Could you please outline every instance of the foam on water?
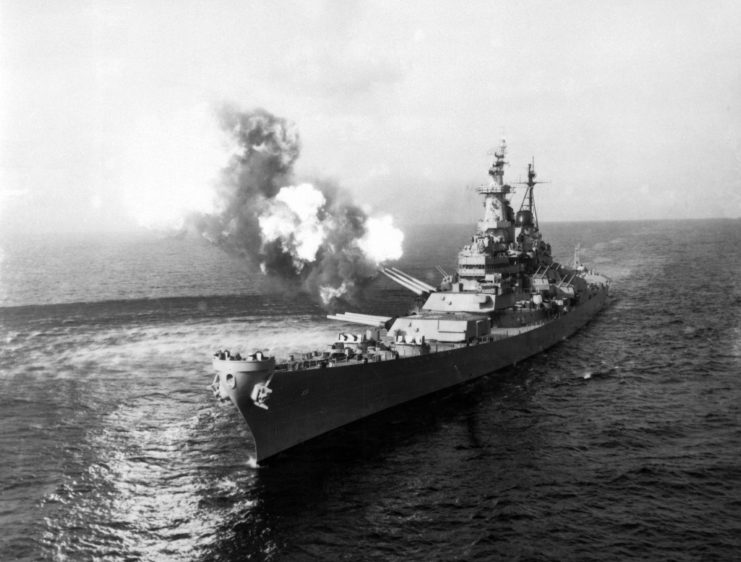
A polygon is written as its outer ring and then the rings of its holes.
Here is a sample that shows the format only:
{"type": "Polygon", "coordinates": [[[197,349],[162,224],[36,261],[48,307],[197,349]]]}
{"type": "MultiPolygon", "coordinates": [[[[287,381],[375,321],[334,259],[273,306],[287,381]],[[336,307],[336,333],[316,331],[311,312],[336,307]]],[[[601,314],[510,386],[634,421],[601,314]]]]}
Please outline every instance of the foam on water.
{"type": "MultiPolygon", "coordinates": [[[[609,560],[620,559],[732,559],[740,548],[737,522],[741,517],[740,449],[741,359],[741,234],[728,222],[690,223],[556,225],[542,228],[555,248],[571,249],[578,241],[588,247],[581,260],[615,279],[613,303],[583,331],[546,352],[497,374],[339,432],[280,464],[256,469],[253,443],[246,425],[231,404],[212,399],[210,356],[218,348],[247,352],[264,348],[277,355],[322,348],[347,326],[329,322],[317,306],[279,295],[229,292],[239,284],[213,273],[229,267],[210,255],[202,270],[169,239],[148,248],[147,272],[134,275],[162,283],[158,299],[141,298],[141,286],[118,300],[109,300],[115,277],[96,293],[97,275],[87,287],[64,288],[58,302],[85,294],[89,303],[24,306],[31,302],[55,302],[50,283],[32,284],[8,248],[2,279],[26,282],[22,290],[3,293],[21,308],[0,308],[0,479],[2,496],[0,558],[144,560],[227,559],[455,559],[609,560]],[[189,268],[193,287],[213,287],[183,297],[177,276],[189,268]]],[[[451,270],[449,260],[470,229],[434,227],[410,232],[411,254],[400,267],[425,280],[436,263],[451,270]]],[[[362,311],[378,315],[404,312],[410,296],[381,278],[362,311]]],[[[142,255],[123,253],[121,280],[142,255]]],[[[103,263],[89,247],[80,246],[91,269],[103,263]]]]}

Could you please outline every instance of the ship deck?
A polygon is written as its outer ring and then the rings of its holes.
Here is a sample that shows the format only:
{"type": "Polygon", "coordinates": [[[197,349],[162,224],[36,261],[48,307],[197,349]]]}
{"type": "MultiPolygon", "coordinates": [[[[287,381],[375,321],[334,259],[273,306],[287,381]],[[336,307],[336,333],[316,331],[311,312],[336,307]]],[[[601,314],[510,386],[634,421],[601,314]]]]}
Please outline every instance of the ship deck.
{"type": "Polygon", "coordinates": [[[362,353],[349,356],[327,352],[315,352],[304,354],[303,359],[283,361],[276,364],[275,370],[280,372],[301,371],[316,369],[343,367],[392,361],[402,356],[396,348],[406,346],[414,348],[413,353],[404,355],[427,355],[444,352],[466,347],[470,347],[485,344],[519,335],[542,326],[545,322],[539,322],[515,328],[510,327],[504,328],[493,327],[488,335],[473,339],[467,342],[458,342],[454,343],[446,342],[429,341],[426,346],[420,346],[416,344],[408,344],[390,343],[378,352],[362,353]]]}

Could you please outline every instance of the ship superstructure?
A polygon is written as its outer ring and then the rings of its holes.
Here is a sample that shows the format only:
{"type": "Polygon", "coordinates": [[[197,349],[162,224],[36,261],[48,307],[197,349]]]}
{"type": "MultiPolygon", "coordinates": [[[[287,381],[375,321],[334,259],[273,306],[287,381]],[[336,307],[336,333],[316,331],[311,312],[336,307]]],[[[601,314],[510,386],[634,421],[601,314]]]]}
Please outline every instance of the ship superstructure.
{"type": "Polygon", "coordinates": [[[555,262],[539,228],[534,193],[537,182],[534,164],[529,165],[523,200],[516,214],[509,201],[514,189],[504,181],[506,146],[504,140],[495,153],[489,172],[490,182],[477,188],[483,200],[484,213],[470,241],[459,251],[456,270],[452,275],[439,268],[442,278],[437,288],[393,267],[381,267],[381,273],[416,294],[423,303],[408,315],[396,318],[355,313],[332,315],[331,319],[363,326],[362,330],[344,331],[326,349],[292,356],[281,361],[255,353],[244,357],[221,351],[212,360],[217,373],[213,384],[221,397],[231,399],[245,418],[254,436],[258,463],[293,446],[361,418],[421,396],[470,380],[521,360],[556,343],[580,328],[605,305],[610,280],[577,264],[568,268],[555,262]]]}
{"type": "MultiPolygon", "coordinates": [[[[462,311],[467,310],[466,303],[472,300],[464,294],[473,292],[483,295],[491,302],[492,310],[505,309],[513,305],[519,292],[523,291],[523,273],[529,273],[535,263],[550,263],[550,255],[540,251],[534,252],[525,244],[539,235],[537,225],[527,219],[533,212],[521,210],[516,217],[510,204],[509,197],[513,188],[504,182],[506,147],[504,140],[499,149],[493,153],[495,158],[489,170],[490,181],[488,185],[479,186],[477,190],[483,197],[484,215],[471,239],[459,252],[456,276],[440,287],[458,295],[446,298],[440,295],[429,300],[425,307],[429,310],[449,311],[451,305],[462,311]]],[[[532,185],[529,189],[532,208],[532,185]]]]}

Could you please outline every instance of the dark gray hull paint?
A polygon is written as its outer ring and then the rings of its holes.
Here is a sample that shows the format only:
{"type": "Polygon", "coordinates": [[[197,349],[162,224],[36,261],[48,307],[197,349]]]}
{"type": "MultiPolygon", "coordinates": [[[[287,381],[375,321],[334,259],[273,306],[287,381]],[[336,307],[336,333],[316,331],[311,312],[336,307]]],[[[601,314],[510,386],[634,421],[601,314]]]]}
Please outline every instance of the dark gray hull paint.
{"type": "Polygon", "coordinates": [[[431,393],[463,383],[521,361],[554,345],[576,332],[602,309],[608,299],[606,286],[566,314],[538,327],[504,339],[432,354],[368,364],[290,372],[276,372],[270,384],[273,391],[267,402],[268,410],[255,406],[250,396],[254,385],[264,380],[264,375],[236,373],[236,389],[229,389],[228,393],[248,424],[255,441],[257,462],[261,462],[287,449],[360,419],[431,393]]]}

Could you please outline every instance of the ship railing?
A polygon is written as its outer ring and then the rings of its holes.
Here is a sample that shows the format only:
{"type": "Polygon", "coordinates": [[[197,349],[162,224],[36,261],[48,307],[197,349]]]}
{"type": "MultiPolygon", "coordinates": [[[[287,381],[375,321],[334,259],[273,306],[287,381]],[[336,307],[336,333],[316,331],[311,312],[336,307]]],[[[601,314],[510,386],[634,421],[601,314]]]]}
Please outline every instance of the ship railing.
{"type": "Polygon", "coordinates": [[[365,354],[361,356],[357,355],[350,357],[336,357],[332,358],[326,357],[320,357],[315,359],[298,361],[290,361],[278,364],[274,367],[276,371],[287,372],[293,372],[321,368],[328,368],[346,365],[364,363],[372,363],[384,361],[383,356],[376,354],[365,354]]]}
{"type": "Polygon", "coordinates": [[[327,363],[327,358],[320,356],[318,358],[293,361],[288,361],[275,365],[275,371],[297,371],[309,369],[318,368],[322,366],[322,363],[327,363]]]}

